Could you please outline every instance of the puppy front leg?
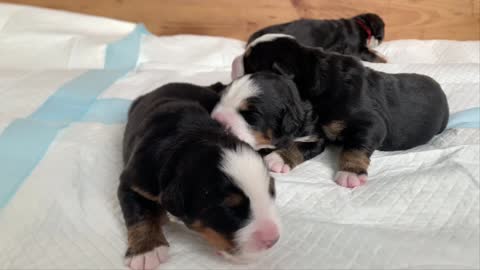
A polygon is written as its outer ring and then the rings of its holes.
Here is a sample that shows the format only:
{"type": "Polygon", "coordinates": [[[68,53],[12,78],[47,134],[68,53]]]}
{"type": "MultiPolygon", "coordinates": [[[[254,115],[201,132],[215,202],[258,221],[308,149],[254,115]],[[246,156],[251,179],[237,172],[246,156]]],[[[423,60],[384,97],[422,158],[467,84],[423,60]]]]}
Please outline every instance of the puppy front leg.
{"type": "Polygon", "coordinates": [[[162,227],[168,220],[166,212],[156,201],[152,201],[153,198],[144,196],[138,189],[133,189],[125,183],[121,183],[118,189],[118,196],[123,215],[125,220],[128,232],[128,248],[125,255],[126,261],[126,265],[133,269],[154,269],[159,265],[167,260],[168,256],[168,249],[169,245],[163,233],[162,227]]]}
{"type": "Polygon", "coordinates": [[[302,154],[296,146],[297,145],[293,145],[288,148],[284,149],[280,149],[273,151],[264,157],[264,161],[265,161],[270,171],[277,173],[288,173],[292,169],[304,161],[302,154]]]}
{"type": "Polygon", "coordinates": [[[368,48],[360,52],[360,58],[365,61],[376,63],[386,63],[388,62],[387,59],[378,52],[372,49],[368,49],[368,48]]]}
{"type": "Polygon", "coordinates": [[[287,148],[283,149],[279,149],[272,152],[264,157],[268,167],[271,171],[279,173],[286,173],[303,162],[316,156],[323,152],[325,148],[325,145],[323,139],[319,142],[296,142],[291,145],[287,148]]]}
{"type": "Polygon", "coordinates": [[[343,142],[344,146],[340,154],[338,169],[339,169],[335,177],[335,182],[339,185],[350,188],[353,188],[365,184],[368,177],[368,168],[370,164],[370,157],[374,151],[382,144],[386,134],[386,129],[381,119],[374,116],[366,116],[366,117],[350,123],[343,132],[344,138],[343,142]]]}
{"type": "Polygon", "coordinates": [[[336,183],[341,186],[352,188],[365,184],[367,180],[368,169],[370,162],[370,155],[366,150],[358,149],[343,149],[340,154],[339,165],[339,170],[335,178],[336,183]]]}

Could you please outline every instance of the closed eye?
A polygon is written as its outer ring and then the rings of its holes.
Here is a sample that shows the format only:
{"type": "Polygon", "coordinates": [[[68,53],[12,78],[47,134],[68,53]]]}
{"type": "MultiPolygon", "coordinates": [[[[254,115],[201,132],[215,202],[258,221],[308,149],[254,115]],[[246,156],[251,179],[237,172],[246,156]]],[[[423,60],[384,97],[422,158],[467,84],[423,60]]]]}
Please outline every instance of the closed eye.
{"type": "Polygon", "coordinates": [[[264,121],[262,113],[261,113],[254,109],[251,109],[247,110],[243,110],[239,111],[239,113],[245,120],[249,125],[254,126],[259,126],[263,123],[261,122],[264,121]]]}

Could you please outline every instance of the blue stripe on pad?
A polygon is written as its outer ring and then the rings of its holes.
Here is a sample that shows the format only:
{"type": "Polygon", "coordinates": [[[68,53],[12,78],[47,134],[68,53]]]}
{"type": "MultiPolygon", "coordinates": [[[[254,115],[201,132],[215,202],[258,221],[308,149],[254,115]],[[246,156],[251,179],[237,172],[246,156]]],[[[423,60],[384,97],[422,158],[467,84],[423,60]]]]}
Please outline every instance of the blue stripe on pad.
{"type": "Polygon", "coordinates": [[[128,110],[132,102],[132,100],[114,98],[112,99],[97,99],[92,105],[89,110],[85,116],[81,121],[84,122],[97,122],[105,124],[121,124],[126,123],[127,120],[128,110]]]}
{"type": "Polygon", "coordinates": [[[133,32],[120,40],[112,43],[107,46],[104,69],[89,71],[68,82],[62,86],[51,96],[33,113],[25,119],[15,119],[0,135],[0,207],[4,207],[15,193],[17,189],[30,174],[45,154],[48,148],[60,131],[74,121],[80,121],[86,115],[91,105],[95,103],[96,98],[106,89],[136,66],[139,55],[142,35],[149,32],[141,25],[137,25],[133,32]]]}
{"type": "Polygon", "coordinates": [[[87,111],[90,105],[94,103],[99,94],[128,72],[128,70],[92,70],[81,75],[62,86],[51,96],[47,100],[39,109],[29,116],[30,119],[46,121],[67,123],[80,120],[87,111]]]}
{"type": "Polygon", "coordinates": [[[449,124],[448,122],[447,128],[480,128],[480,107],[477,107],[469,109],[463,111],[457,112],[450,115],[449,124]]]}

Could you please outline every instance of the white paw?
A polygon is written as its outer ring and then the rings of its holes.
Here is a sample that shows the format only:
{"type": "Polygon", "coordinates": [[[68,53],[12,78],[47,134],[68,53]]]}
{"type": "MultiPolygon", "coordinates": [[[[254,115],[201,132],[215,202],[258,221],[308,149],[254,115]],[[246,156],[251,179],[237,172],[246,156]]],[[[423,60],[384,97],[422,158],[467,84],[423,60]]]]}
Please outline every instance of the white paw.
{"type": "Polygon", "coordinates": [[[338,185],[349,188],[354,188],[362,185],[365,184],[368,178],[365,174],[358,175],[354,173],[345,171],[338,171],[335,177],[335,181],[338,185]]]}
{"type": "Polygon", "coordinates": [[[126,258],[125,264],[132,270],[152,270],[157,268],[161,264],[168,260],[168,250],[169,250],[168,246],[160,246],[155,248],[155,249],[145,253],[126,258]]]}
{"type": "Polygon", "coordinates": [[[272,152],[264,157],[264,161],[265,161],[270,171],[277,173],[288,173],[291,169],[289,165],[284,163],[285,162],[281,156],[275,152],[272,152]]]}

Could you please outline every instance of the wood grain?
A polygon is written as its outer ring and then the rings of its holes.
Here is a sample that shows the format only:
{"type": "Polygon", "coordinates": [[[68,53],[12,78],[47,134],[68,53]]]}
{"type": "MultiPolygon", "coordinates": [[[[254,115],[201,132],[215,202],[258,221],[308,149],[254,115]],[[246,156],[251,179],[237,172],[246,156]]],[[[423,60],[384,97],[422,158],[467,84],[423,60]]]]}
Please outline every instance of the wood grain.
{"type": "Polygon", "coordinates": [[[480,40],[480,0],[322,0],[187,0],[4,0],[3,2],[32,5],[108,17],[135,22],[143,22],[151,32],[160,35],[183,34],[196,34],[222,36],[245,39],[256,29],[273,24],[301,18],[335,18],[348,17],[365,12],[375,12],[382,16],[386,23],[386,39],[433,39],[480,40]]]}

